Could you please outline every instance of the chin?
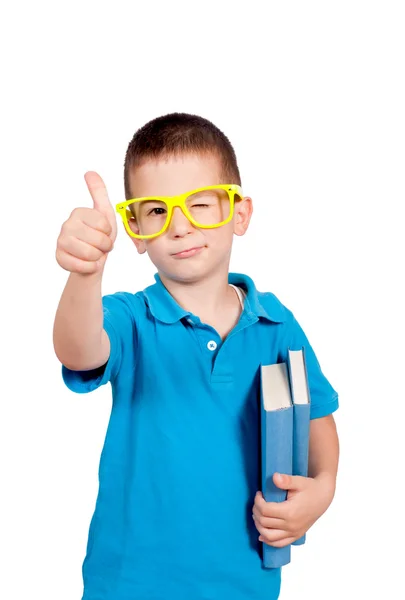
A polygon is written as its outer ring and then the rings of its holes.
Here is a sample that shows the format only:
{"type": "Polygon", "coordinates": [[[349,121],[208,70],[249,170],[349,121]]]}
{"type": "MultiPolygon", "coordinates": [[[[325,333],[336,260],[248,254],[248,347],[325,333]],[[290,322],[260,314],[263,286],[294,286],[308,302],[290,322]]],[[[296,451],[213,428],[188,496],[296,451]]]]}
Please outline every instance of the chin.
{"type": "Polygon", "coordinates": [[[196,266],[191,265],[188,267],[184,267],[172,269],[165,269],[161,271],[164,275],[172,280],[184,283],[194,283],[201,280],[208,274],[208,270],[196,266]]]}
{"type": "Polygon", "coordinates": [[[168,264],[155,264],[155,266],[159,272],[169,279],[184,283],[194,283],[206,277],[209,273],[213,271],[214,267],[209,265],[198,263],[198,261],[186,260],[180,261],[172,261],[168,264]]]}

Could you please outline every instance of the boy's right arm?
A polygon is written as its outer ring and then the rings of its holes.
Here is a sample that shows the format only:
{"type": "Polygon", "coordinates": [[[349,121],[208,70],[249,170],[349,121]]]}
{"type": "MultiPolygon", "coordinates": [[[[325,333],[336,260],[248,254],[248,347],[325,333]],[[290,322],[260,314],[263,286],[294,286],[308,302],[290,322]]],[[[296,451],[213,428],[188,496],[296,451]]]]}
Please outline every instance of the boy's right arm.
{"type": "Polygon", "coordinates": [[[56,313],[54,325],[53,340],[55,352],[61,363],[71,370],[91,370],[103,365],[107,362],[110,354],[110,340],[103,327],[103,315],[101,285],[101,275],[97,273],[90,275],[82,275],[78,273],[71,273],[64,290],[56,313]]]}
{"type": "Polygon", "coordinates": [[[78,208],[74,210],[67,221],[63,224],[57,243],[56,258],[59,265],[70,273],[56,313],[53,334],[54,351],[61,363],[71,370],[83,371],[94,369],[107,363],[110,353],[110,340],[103,326],[103,313],[101,284],[106,259],[116,239],[117,229],[114,210],[109,200],[106,188],[100,176],[93,172],[89,172],[84,176],[94,204],[94,208],[78,208]]]}

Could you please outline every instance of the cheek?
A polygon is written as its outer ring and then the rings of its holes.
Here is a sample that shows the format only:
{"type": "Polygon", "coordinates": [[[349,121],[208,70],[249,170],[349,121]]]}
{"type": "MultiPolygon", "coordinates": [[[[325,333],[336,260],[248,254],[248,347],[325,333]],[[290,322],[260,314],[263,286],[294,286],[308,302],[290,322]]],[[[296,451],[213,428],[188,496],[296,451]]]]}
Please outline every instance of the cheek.
{"type": "Polygon", "coordinates": [[[165,255],[165,241],[162,235],[158,237],[145,241],[145,247],[148,254],[152,259],[161,257],[165,255]]]}
{"type": "Polygon", "coordinates": [[[231,224],[228,224],[224,226],[217,229],[210,230],[206,230],[206,236],[207,244],[210,246],[223,249],[228,248],[232,245],[233,237],[233,228],[231,224]]]}

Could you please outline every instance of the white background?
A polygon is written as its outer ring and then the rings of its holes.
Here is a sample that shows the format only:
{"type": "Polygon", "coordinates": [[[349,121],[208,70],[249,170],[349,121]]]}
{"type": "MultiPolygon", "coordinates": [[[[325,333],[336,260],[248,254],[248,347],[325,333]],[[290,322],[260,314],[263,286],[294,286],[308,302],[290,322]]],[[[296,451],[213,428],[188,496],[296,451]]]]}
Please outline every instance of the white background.
{"type": "MultiPolygon", "coordinates": [[[[403,223],[405,146],[404,29],[403,2],[346,1],[334,2],[217,2],[19,2],[2,9],[0,38],[2,62],[1,125],[1,348],[1,599],[79,600],[82,592],[81,567],[97,490],[97,468],[111,405],[109,384],[88,395],[75,395],[64,386],[52,343],[53,318],[68,274],[56,264],[54,253],[61,225],[76,206],[92,206],[82,175],[96,169],[106,181],[113,205],[123,199],[123,165],[126,148],[136,129],[153,117],[174,111],[192,112],[210,119],[228,135],[238,156],[244,192],[253,198],[255,211],[249,234],[235,242],[232,270],[249,273],[261,291],[272,290],[295,314],[310,339],[324,371],[340,395],[340,410],[335,414],[340,436],[341,457],[337,492],[332,506],[308,533],[306,546],[294,549],[291,563],[284,571],[281,599],[403,598],[403,486],[404,360],[403,223]]],[[[155,269],[146,256],[139,257],[120,226],[117,244],[107,263],[103,292],[136,291],[151,283],[155,269]]]]}

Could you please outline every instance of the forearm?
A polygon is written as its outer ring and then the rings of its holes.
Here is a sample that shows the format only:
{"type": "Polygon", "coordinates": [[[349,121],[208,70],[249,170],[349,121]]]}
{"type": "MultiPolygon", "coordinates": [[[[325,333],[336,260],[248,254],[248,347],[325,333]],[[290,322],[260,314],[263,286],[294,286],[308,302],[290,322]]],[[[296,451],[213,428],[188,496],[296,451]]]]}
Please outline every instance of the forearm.
{"type": "Polygon", "coordinates": [[[338,469],[339,453],[339,440],[333,415],[329,415],[325,417],[311,420],[310,425],[309,458],[308,475],[311,477],[324,480],[327,485],[330,486],[331,493],[334,494],[338,469]]]}
{"type": "Polygon", "coordinates": [[[74,370],[88,370],[99,366],[107,361],[109,353],[109,344],[107,336],[103,332],[103,313],[101,287],[102,274],[83,275],[76,273],[71,273],[69,277],[59,303],[55,318],[53,334],[53,340],[55,352],[61,363],[74,370]]]}

